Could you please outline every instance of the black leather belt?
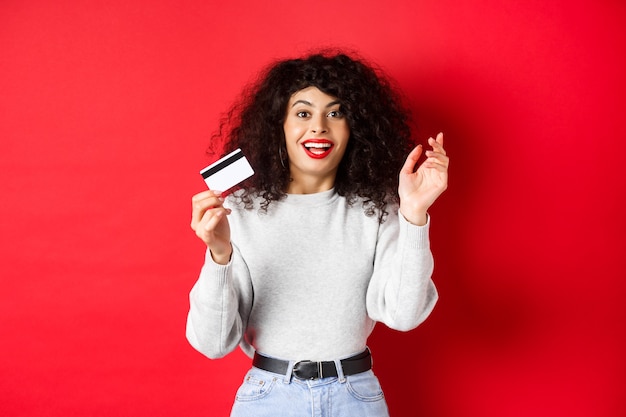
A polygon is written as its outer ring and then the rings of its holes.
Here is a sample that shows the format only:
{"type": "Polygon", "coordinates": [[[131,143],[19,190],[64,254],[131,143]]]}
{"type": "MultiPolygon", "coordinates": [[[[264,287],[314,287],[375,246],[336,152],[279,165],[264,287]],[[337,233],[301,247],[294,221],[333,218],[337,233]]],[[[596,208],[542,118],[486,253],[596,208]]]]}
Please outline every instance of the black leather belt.
{"type": "MultiPolygon", "coordinates": [[[[336,377],[338,374],[334,361],[315,362],[313,361],[304,360],[296,363],[293,368],[293,376],[299,379],[306,380],[313,380],[328,377],[336,377]]],[[[368,348],[364,352],[340,361],[344,375],[353,375],[367,371],[372,368],[371,354],[368,348]]],[[[289,361],[271,358],[255,352],[253,360],[253,366],[266,371],[284,375],[289,368],[289,361]]]]}

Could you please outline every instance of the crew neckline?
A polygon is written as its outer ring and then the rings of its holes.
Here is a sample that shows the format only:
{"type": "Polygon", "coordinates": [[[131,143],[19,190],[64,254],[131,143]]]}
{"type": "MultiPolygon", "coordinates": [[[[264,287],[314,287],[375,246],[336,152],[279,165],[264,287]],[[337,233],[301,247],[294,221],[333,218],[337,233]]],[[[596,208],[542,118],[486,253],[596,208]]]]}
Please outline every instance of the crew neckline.
{"type": "Polygon", "coordinates": [[[287,194],[287,197],[283,201],[284,203],[294,205],[307,205],[305,206],[322,205],[327,204],[332,202],[338,198],[338,194],[336,192],[334,187],[330,189],[325,191],[309,194],[287,194]]]}

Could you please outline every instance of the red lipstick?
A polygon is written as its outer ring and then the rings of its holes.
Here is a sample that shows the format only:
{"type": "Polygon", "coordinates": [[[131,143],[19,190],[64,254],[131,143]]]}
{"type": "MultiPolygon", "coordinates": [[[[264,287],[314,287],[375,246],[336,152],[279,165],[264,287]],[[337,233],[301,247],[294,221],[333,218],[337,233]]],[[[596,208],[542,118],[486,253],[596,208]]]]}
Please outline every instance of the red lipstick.
{"type": "Polygon", "coordinates": [[[329,155],[334,145],[330,140],[326,139],[308,139],[302,142],[302,144],[307,155],[314,159],[322,159],[329,155]]]}

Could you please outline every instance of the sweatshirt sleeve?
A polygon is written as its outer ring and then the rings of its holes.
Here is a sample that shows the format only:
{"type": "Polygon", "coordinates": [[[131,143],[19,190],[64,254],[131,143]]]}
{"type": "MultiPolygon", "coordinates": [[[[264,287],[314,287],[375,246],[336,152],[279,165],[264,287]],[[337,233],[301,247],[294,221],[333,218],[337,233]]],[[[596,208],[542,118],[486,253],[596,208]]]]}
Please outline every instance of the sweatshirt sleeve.
{"type": "Polygon", "coordinates": [[[226,265],[216,265],[207,249],[204,263],[197,281],[190,292],[190,307],[187,319],[186,330],[186,338],[194,348],[211,359],[221,358],[235,349],[242,339],[249,312],[251,306],[252,292],[249,274],[237,249],[233,244],[233,253],[231,261],[226,265]]]}
{"type": "Polygon", "coordinates": [[[386,221],[381,224],[376,249],[373,274],[367,292],[366,298],[368,314],[373,320],[382,322],[392,329],[407,331],[416,327],[426,319],[433,309],[438,297],[437,291],[431,278],[434,264],[429,240],[430,216],[425,226],[416,226],[408,222],[399,212],[389,213],[386,221]]]}

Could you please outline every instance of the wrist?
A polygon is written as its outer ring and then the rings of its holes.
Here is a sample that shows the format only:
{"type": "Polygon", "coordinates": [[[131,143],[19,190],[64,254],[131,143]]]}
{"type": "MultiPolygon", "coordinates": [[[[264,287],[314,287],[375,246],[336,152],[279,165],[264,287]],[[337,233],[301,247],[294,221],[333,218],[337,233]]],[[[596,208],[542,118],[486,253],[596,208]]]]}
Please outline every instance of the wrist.
{"type": "Polygon", "coordinates": [[[426,211],[407,211],[400,208],[400,211],[403,217],[410,223],[416,226],[423,226],[427,224],[428,220],[428,215],[426,211]]]}
{"type": "Polygon", "coordinates": [[[228,252],[222,253],[216,252],[210,249],[210,251],[211,257],[216,264],[225,265],[226,265],[230,262],[232,255],[232,246],[228,252]]]}

